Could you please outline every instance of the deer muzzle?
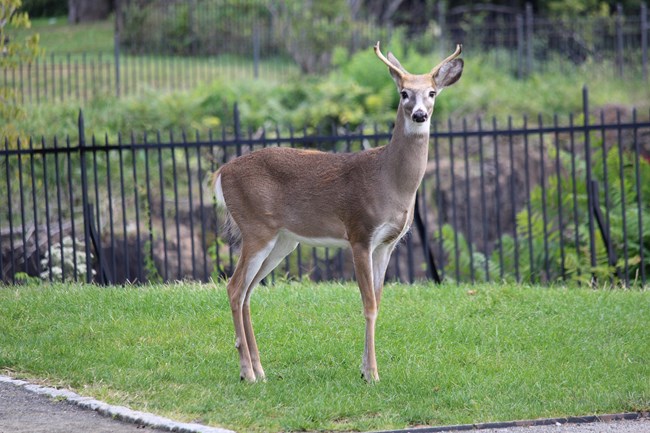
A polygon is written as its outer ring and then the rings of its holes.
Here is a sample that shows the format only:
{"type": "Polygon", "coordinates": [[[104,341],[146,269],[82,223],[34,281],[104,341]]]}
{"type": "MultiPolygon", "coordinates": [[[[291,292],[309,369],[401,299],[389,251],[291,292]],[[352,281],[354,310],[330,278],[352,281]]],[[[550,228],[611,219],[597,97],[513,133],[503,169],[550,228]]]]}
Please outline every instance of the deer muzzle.
{"type": "Polygon", "coordinates": [[[414,122],[421,123],[425,122],[428,118],[428,113],[422,110],[416,110],[412,115],[412,119],[414,122]]]}

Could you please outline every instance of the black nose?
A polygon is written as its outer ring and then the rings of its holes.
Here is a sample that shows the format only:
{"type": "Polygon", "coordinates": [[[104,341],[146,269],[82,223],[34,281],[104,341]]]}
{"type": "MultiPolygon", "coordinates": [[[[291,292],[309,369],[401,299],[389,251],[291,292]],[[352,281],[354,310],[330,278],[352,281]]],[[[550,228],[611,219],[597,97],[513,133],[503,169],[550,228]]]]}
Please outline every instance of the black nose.
{"type": "Polygon", "coordinates": [[[412,117],[413,121],[417,122],[418,123],[422,123],[426,121],[428,116],[427,113],[421,110],[419,110],[414,113],[413,113],[412,117]]]}

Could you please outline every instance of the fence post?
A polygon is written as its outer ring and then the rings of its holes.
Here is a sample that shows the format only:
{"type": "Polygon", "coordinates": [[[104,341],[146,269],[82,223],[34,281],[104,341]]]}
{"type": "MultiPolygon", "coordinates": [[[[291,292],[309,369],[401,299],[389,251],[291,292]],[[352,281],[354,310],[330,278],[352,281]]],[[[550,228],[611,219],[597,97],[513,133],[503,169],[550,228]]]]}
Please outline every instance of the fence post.
{"type": "MultiPolygon", "coordinates": [[[[613,248],[610,236],[607,235],[608,229],[600,208],[599,197],[599,192],[598,181],[592,179],[589,183],[594,215],[607,252],[608,260],[608,265],[611,267],[615,267],[616,275],[619,282],[624,282],[623,278],[620,271],[620,268],[616,266],[618,260],[615,252],[613,248]]],[[[604,188],[608,188],[606,184],[604,188]]]]}
{"type": "MultiPolygon", "coordinates": [[[[434,280],[437,284],[441,284],[441,279],[437,270],[431,247],[429,244],[428,234],[420,212],[420,195],[416,193],[416,197],[414,211],[414,222],[421,238],[425,262],[427,266],[427,275],[434,280]]],[[[425,219],[426,217],[426,210],[425,212],[425,219]]]]}
{"type": "Polygon", "coordinates": [[[84,230],[84,245],[86,257],[86,282],[90,283],[92,279],[92,265],[90,251],[91,234],[90,231],[90,220],[91,216],[88,213],[88,207],[89,203],[88,196],[88,183],[85,156],[85,130],[82,110],[79,111],[78,122],[79,146],[78,146],[80,157],[81,177],[82,199],[82,210],[84,230]]]}
{"type": "Polygon", "coordinates": [[[197,49],[197,39],[196,18],[197,4],[196,0],[192,0],[194,1],[189,2],[188,8],[189,8],[187,16],[188,22],[187,24],[189,29],[190,37],[190,41],[189,54],[192,56],[196,55],[197,49]]]}
{"type": "Polygon", "coordinates": [[[524,40],[524,24],[523,19],[521,14],[516,14],[516,28],[517,50],[517,78],[522,79],[524,75],[523,68],[523,62],[524,40]]]}
{"type": "MultiPolygon", "coordinates": [[[[634,147],[634,153],[635,163],[634,165],[636,189],[638,217],[637,223],[638,225],[638,233],[640,246],[639,255],[641,264],[646,263],[644,260],[644,249],[643,208],[642,204],[643,202],[640,171],[641,140],[638,136],[637,117],[637,111],[635,107],[632,114],[632,122],[636,125],[633,131],[634,147]]],[[[640,276],[641,285],[645,287],[646,281],[646,275],[645,266],[641,265],[639,278],[640,276]]]]}
{"type": "Polygon", "coordinates": [[[100,234],[95,227],[94,222],[93,203],[88,202],[86,207],[84,210],[84,215],[88,218],[84,218],[84,222],[88,221],[88,226],[89,228],[88,233],[93,246],[99,267],[99,271],[98,275],[100,284],[110,284],[114,282],[104,260],[100,245],[100,234]]]}
{"type": "MultiPolygon", "coordinates": [[[[117,20],[116,23],[116,27],[114,37],[114,54],[115,76],[115,93],[117,98],[121,97],[120,96],[120,38],[119,31],[117,28],[117,20]]],[[[119,13],[119,9],[116,13],[119,13]]]]}
{"type": "Polygon", "coordinates": [[[590,261],[592,268],[596,266],[595,237],[593,195],[591,189],[592,169],[590,135],[589,120],[589,111],[588,90],[586,84],[583,88],[583,114],[585,157],[587,194],[589,239],[590,255],[590,261]]]}
{"type": "Polygon", "coordinates": [[[253,29],[253,71],[255,79],[259,78],[259,72],[260,50],[260,41],[259,26],[254,24],[253,29]]]}
{"type": "Polygon", "coordinates": [[[617,69],[619,76],[623,76],[623,14],[623,10],[622,6],[619,2],[617,5],[616,20],[616,55],[617,69]]]}
{"type": "Polygon", "coordinates": [[[235,102],[233,110],[234,137],[237,157],[242,155],[242,148],[240,140],[240,117],[238,108],[238,104],[235,102]]]}
{"type": "Polygon", "coordinates": [[[648,79],[648,31],[649,29],[647,15],[647,5],[644,1],[641,4],[641,36],[642,58],[642,64],[643,78],[646,82],[648,79]]]}
{"type": "Polygon", "coordinates": [[[526,23],[525,21],[526,31],[526,74],[529,75],[532,73],[533,69],[532,62],[533,64],[533,9],[531,3],[527,2],[525,8],[525,15],[526,23]]]}

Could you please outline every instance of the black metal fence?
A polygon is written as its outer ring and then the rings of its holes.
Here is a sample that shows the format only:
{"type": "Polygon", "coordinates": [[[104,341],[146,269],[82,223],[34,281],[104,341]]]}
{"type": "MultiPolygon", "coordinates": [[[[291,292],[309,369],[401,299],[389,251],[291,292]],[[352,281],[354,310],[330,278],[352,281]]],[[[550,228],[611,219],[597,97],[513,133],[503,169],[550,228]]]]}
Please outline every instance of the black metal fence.
{"type": "MultiPolygon", "coordinates": [[[[418,195],[418,214],[412,231],[394,252],[387,276],[391,280],[409,281],[436,276],[459,282],[500,280],[542,282],[565,281],[582,284],[647,284],[650,267],[650,124],[647,114],[610,108],[596,113],[590,112],[585,88],[583,114],[579,117],[543,119],[508,119],[507,124],[472,118],[433,124],[427,174],[418,195]]],[[[306,147],[335,152],[355,151],[388,143],[390,130],[376,126],[327,133],[283,128],[247,130],[242,126],[235,106],[233,124],[202,137],[185,133],[86,138],[81,114],[78,139],[5,142],[0,154],[0,190],[5,204],[0,211],[0,280],[10,284],[28,276],[50,280],[91,280],[104,284],[191,279],[205,281],[231,274],[238,250],[224,237],[205,180],[222,162],[265,146],[306,147]]],[[[354,276],[348,251],[301,246],[278,267],[270,278],[350,279],[354,276]]]]}
{"type": "Polygon", "coordinates": [[[524,10],[486,5],[446,9],[441,1],[423,20],[422,26],[399,30],[399,26],[381,25],[355,18],[346,26],[330,22],[314,20],[300,26],[300,15],[273,13],[265,2],[235,1],[145,2],[146,6],[125,0],[118,3],[114,51],[103,53],[48,54],[31,63],[22,63],[0,70],[0,86],[10,91],[10,97],[23,104],[70,100],[88,101],[98,96],[119,96],[141,94],[151,91],[188,89],[215,79],[260,78],[285,81],[302,73],[328,70],[335,47],[345,47],[351,52],[368,48],[379,39],[388,47],[395,32],[406,35],[400,42],[423,52],[438,50],[443,57],[459,42],[463,43],[466,55],[487,53],[495,63],[519,77],[550,68],[571,70],[583,64],[618,72],[619,76],[648,78],[648,11],[644,2],[638,11],[619,8],[613,16],[600,18],[562,19],[535,15],[530,4],[524,10]]]}
{"type": "Polygon", "coordinates": [[[597,17],[563,17],[536,15],[528,2],[523,10],[495,5],[474,5],[454,7],[447,11],[443,9],[438,15],[441,34],[447,41],[443,41],[443,52],[456,39],[477,52],[489,52],[496,63],[508,65],[518,78],[522,78],[538,71],[544,71],[550,68],[573,69],[578,65],[589,64],[591,68],[602,65],[616,71],[619,76],[630,75],[642,76],[648,80],[648,36],[650,28],[646,3],[641,3],[638,11],[624,10],[619,3],[613,15],[597,17]]]}
{"type": "Polygon", "coordinates": [[[116,42],[121,49],[135,53],[197,55],[235,55],[248,57],[257,62],[262,58],[282,56],[293,61],[304,72],[325,71],[330,63],[332,50],[336,47],[345,47],[351,52],[367,48],[381,39],[386,46],[395,30],[406,35],[402,43],[426,53],[438,47],[444,56],[457,43],[464,43],[468,54],[491,51],[499,63],[507,64],[521,77],[546,67],[549,63],[564,61],[570,66],[587,62],[601,63],[606,59],[617,65],[620,74],[626,67],[638,74],[640,67],[647,73],[647,37],[650,29],[646,4],[642,2],[639,9],[624,11],[621,4],[610,16],[568,17],[536,15],[531,3],[522,8],[485,4],[448,7],[446,1],[430,2],[426,5],[404,4],[396,10],[393,19],[386,19],[350,10],[348,15],[343,11],[335,17],[319,17],[317,8],[309,4],[299,4],[296,8],[269,1],[195,0],[185,2],[166,0],[151,2],[137,0],[124,0],[118,2],[116,42]],[[400,17],[409,17],[401,22],[400,17]]]}
{"type": "Polygon", "coordinates": [[[23,105],[65,101],[89,101],[100,97],[138,95],[161,90],[169,91],[190,90],[202,83],[208,83],[216,79],[242,79],[260,77],[270,80],[288,79],[299,74],[296,66],[274,59],[255,64],[248,58],[196,56],[192,57],[153,55],[133,55],[116,53],[49,54],[30,63],[20,63],[13,67],[3,68],[0,72],[0,87],[9,90],[8,99],[23,105]]]}

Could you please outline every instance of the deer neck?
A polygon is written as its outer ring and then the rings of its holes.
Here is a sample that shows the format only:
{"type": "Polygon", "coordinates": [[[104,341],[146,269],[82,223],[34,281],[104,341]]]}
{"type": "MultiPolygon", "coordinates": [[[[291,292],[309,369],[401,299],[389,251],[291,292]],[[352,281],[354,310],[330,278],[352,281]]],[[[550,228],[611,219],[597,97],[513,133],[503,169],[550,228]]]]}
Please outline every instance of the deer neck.
{"type": "Polygon", "coordinates": [[[403,110],[400,104],[392,137],[384,153],[384,168],[389,181],[392,187],[398,194],[406,196],[410,200],[417,190],[422,180],[426,169],[428,156],[429,130],[430,120],[417,124],[405,118],[403,110]]]}

